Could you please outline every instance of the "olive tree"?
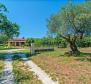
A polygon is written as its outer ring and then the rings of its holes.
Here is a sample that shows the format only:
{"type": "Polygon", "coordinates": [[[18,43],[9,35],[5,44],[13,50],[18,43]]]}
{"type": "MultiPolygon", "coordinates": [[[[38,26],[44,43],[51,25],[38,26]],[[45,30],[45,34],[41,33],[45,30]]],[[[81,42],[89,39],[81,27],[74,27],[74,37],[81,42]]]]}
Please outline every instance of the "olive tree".
{"type": "Polygon", "coordinates": [[[77,4],[79,5],[71,3],[70,3],[62,7],[60,11],[56,13],[49,17],[48,22],[48,28],[49,32],[53,34],[58,35],[66,40],[69,44],[71,49],[70,54],[73,55],[73,54],[75,55],[80,54],[80,53],[77,47],[76,42],[78,39],[82,39],[85,35],[89,35],[91,31],[91,2],[87,3],[89,2],[86,2],[82,4],[77,4]]]}

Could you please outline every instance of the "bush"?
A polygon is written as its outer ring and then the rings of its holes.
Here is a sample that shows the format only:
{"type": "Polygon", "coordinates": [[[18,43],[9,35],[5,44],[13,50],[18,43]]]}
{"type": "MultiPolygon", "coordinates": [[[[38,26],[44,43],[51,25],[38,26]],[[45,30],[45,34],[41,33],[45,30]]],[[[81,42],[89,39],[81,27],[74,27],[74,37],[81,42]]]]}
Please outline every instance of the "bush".
{"type": "Polygon", "coordinates": [[[77,42],[78,47],[91,47],[91,37],[85,37],[85,38],[77,42]]]}

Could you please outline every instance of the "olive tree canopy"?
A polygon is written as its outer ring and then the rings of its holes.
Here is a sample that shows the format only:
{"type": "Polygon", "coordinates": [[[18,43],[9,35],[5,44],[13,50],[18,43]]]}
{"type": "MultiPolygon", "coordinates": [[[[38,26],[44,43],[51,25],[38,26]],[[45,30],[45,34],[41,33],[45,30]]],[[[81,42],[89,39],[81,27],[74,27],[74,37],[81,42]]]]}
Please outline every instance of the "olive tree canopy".
{"type": "Polygon", "coordinates": [[[76,44],[77,39],[82,39],[84,35],[90,35],[91,33],[91,2],[87,3],[89,2],[85,2],[84,4],[77,4],[79,5],[71,3],[70,3],[62,7],[60,11],[55,14],[54,14],[51,16],[50,17],[48,20],[48,29],[50,33],[58,35],[61,37],[63,37],[70,45],[70,47],[72,51],[71,51],[73,54],[77,52],[78,52],[78,50],[76,44]]]}

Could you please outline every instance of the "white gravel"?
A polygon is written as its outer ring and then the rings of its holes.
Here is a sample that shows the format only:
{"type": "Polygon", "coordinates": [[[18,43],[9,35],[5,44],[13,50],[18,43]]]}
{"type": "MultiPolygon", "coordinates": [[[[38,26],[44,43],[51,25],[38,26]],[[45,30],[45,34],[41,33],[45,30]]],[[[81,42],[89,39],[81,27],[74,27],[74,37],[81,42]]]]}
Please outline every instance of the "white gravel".
{"type": "Polygon", "coordinates": [[[13,54],[12,56],[12,51],[8,50],[8,54],[6,55],[5,62],[4,70],[2,75],[0,79],[0,84],[15,84],[14,82],[13,71],[12,73],[13,68],[12,63],[12,58],[13,54]]]}
{"type": "Polygon", "coordinates": [[[32,61],[27,59],[25,55],[26,54],[19,54],[19,56],[21,56],[24,61],[25,65],[27,65],[29,68],[29,70],[34,72],[35,74],[36,76],[37,74],[39,81],[40,79],[42,83],[45,84],[59,84],[59,83],[52,80],[50,76],[46,73],[45,72],[44,70],[43,70],[39,67],[32,61]]]}

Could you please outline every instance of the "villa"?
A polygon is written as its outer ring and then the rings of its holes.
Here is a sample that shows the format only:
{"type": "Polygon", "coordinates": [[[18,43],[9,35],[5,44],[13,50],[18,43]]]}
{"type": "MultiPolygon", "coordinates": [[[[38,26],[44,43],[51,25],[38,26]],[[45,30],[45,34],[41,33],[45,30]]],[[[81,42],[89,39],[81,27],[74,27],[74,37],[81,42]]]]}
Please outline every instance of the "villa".
{"type": "Polygon", "coordinates": [[[22,38],[13,38],[15,39],[10,39],[8,42],[8,46],[21,46],[25,45],[26,41],[26,39],[22,38]]]}

